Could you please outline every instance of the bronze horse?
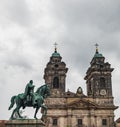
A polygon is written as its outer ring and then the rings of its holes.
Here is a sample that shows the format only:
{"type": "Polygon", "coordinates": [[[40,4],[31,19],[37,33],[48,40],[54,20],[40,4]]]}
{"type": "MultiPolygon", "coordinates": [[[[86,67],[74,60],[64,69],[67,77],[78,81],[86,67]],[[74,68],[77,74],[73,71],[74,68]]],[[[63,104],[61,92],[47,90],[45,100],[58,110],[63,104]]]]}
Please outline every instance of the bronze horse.
{"type": "Polygon", "coordinates": [[[44,99],[50,95],[50,89],[48,85],[47,84],[43,85],[37,89],[37,91],[33,93],[33,98],[31,98],[31,101],[27,101],[27,98],[23,98],[24,94],[24,93],[16,95],[18,96],[13,96],[11,99],[11,105],[9,106],[9,110],[13,107],[16,102],[16,107],[13,111],[11,116],[10,119],[15,119],[14,116],[15,113],[17,112],[17,113],[20,119],[21,117],[21,119],[24,118],[20,115],[19,111],[22,106],[23,110],[25,107],[32,107],[36,108],[35,115],[34,113],[34,118],[37,119],[36,115],[40,107],[44,110],[43,115],[44,117],[47,113],[47,107],[42,103],[44,103],[44,99]],[[34,101],[35,103],[33,104],[32,102],[34,101]]]}

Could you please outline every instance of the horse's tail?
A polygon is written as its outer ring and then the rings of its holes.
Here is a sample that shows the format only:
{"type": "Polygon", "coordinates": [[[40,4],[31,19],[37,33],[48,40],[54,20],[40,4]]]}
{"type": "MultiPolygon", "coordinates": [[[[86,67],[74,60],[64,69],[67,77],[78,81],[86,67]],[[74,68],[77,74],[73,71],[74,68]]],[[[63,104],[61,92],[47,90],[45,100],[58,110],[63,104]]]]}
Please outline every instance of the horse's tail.
{"type": "Polygon", "coordinates": [[[14,95],[11,99],[11,104],[8,109],[9,110],[14,106],[15,102],[16,95],[15,97],[14,95]]]}

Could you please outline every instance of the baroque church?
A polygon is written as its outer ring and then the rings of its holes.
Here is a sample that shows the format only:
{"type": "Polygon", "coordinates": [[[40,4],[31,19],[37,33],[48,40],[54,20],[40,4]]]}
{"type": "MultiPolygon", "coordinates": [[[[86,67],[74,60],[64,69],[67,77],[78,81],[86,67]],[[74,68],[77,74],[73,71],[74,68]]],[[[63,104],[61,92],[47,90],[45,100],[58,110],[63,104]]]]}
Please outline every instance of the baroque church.
{"type": "Polygon", "coordinates": [[[118,108],[118,107],[114,105],[114,98],[112,92],[112,71],[114,70],[108,62],[105,62],[105,57],[101,54],[100,54],[98,50],[98,46],[96,44],[96,50],[94,55],[90,63],[90,66],[86,72],[86,74],[84,78],[86,81],[87,95],[84,94],[82,88],[80,87],[77,89],[75,93],[74,93],[70,91],[65,91],[66,85],[66,78],[68,70],[66,66],[65,62],[62,61],[62,57],[61,56],[57,51],[57,49],[55,45],[55,50],[46,66],[46,67],[44,71],[44,77],[45,83],[49,84],[50,89],[51,93],[50,97],[45,100],[45,102],[48,108],[47,118],[48,120],[48,127],[114,127],[115,123],[114,122],[114,110],[118,108]]]}

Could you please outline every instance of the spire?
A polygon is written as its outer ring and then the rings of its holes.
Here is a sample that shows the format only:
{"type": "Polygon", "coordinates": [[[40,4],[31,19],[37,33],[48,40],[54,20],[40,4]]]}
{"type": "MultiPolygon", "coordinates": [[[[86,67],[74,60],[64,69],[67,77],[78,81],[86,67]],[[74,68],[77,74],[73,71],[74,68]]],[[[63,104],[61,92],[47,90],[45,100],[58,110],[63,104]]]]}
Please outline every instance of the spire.
{"type": "Polygon", "coordinates": [[[95,47],[96,45],[96,53],[98,54],[99,53],[98,50],[98,46],[99,46],[96,42],[95,47]]]}
{"type": "Polygon", "coordinates": [[[97,43],[95,44],[96,50],[94,57],[94,58],[103,57],[103,55],[99,53],[98,48],[99,45],[97,43]]]}
{"type": "Polygon", "coordinates": [[[60,55],[57,51],[57,45],[58,45],[55,41],[54,46],[55,46],[55,50],[53,54],[51,55],[54,57],[60,57],[60,55]]]}
{"type": "Polygon", "coordinates": [[[55,48],[55,54],[57,51],[57,45],[59,45],[55,42],[54,44],[55,48]]]}

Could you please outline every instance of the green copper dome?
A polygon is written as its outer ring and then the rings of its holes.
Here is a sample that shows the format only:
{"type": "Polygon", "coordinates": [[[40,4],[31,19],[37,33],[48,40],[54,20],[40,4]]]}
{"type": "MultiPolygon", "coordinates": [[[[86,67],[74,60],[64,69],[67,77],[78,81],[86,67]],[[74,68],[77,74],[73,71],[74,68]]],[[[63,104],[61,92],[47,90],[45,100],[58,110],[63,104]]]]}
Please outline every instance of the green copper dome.
{"type": "Polygon", "coordinates": [[[99,58],[103,57],[103,55],[99,53],[98,48],[98,44],[95,44],[96,48],[96,52],[95,53],[94,58],[99,58]]]}
{"type": "Polygon", "coordinates": [[[60,55],[57,51],[57,46],[56,48],[57,44],[55,41],[55,45],[54,43],[55,47],[55,50],[53,54],[52,52],[52,57],[60,57],[60,55]]]}
{"type": "Polygon", "coordinates": [[[59,53],[55,51],[52,55],[54,57],[60,57],[60,54],[59,53]]]}
{"type": "Polygon", "coordinates": [[[96,52],[94,56],[95,58],[98,57],[96,58],[100,57],[103,57],[103,55],[97,52],[96,52]]]}

